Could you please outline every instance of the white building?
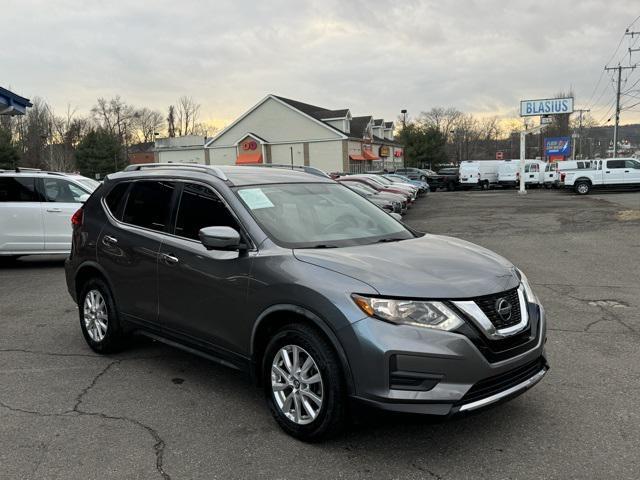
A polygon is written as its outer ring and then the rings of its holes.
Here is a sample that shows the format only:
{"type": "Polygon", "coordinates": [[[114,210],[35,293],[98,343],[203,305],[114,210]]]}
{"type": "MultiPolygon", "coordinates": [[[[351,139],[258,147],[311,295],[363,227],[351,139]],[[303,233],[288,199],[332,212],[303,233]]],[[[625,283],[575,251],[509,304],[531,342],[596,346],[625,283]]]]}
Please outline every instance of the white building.
{"type": "Polygon", "coordinates": [[[189,135],[178,137],[171,137],[156,139],[155,144],[154,153],[156,162],[165,163],[189,163],[210,164],[209,157],[209,151],[204,148],[205,144],[209,139],[207,137],[195,135],[189,135]]]}
{"type": "Polygon", "coordinates": [[[353,117],[349,109],[332,110],[269,94],[205,144],[205,154],[202,163],[219,164],[259,164],[264,163],[305,165],[315,167],[327,172],[357,172],[403,166],[403,147],[393,140],[393,123],[367,116],[353,117]]]}

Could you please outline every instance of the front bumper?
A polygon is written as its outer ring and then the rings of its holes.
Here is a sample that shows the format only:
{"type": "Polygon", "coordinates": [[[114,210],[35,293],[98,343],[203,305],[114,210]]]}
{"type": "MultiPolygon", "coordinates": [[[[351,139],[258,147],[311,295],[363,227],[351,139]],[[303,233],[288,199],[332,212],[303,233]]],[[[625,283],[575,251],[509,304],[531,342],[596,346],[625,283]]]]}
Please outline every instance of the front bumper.
{"type": "Polygon", "coordinates": [[[445,416],[479,409],[517,396],[539,382],[549,369],[544,351],[546,335],[544,311],[530,304],[529,309],[538,315],[536,333],[530,344],[531,348],[520,350],[513,356],[490,361],[468,337],[462,334],[407,326],[394,325],[372,318],[365,318],[341,330],[340,337],[348,356],[354,383],[353,399],[389,411],[445,416]]]}

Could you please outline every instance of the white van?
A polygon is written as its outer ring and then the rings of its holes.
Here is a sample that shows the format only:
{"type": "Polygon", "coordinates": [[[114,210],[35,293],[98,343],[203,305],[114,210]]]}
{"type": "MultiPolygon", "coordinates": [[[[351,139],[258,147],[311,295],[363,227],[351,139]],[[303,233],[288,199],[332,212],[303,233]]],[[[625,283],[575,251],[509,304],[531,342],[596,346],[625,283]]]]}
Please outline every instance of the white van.
{"type": "Polygon", "coordinates": [[[526,162],[524,171],[525,185],[540,186],[544,184],[544,175],[546,166],[546,162],[539,160],[531,160],[526,162]]]}
{"type": "Polygon", "coordinates": [[[94,180],[79,175],[42,171],[34,169],[17,169],[15,170],[0,170],[0,257],[16,257],[24,255],[69,253],[71,246],[72,228],[70,218],[100,184],[94,180]]]}
{"type": "Polygon", "coordinates": [[[497,183],[503,187],[517,187],[519,180],[519,168],[520,160],[504,160],[498,167],[497,183]]]}
{"type": "Polygon", "coordinates": [[[477,186],[487,189],[492,185],[498,184],[498,168],[502,161],[494,160],[480,160],[478,161],[464,161],[460,164],[459,177],[461,186],[469,188],[477,186]]]}

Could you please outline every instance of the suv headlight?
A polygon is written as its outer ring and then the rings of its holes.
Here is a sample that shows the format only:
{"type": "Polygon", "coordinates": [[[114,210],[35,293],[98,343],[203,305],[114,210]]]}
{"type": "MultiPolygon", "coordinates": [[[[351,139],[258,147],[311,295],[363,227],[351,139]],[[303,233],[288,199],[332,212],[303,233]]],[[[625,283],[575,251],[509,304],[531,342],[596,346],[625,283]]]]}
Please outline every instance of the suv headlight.
{"type": "Polygon", "coordinates": [[[525,292],[527,298],[530,303],[539,304],[540,303],[531,286],[526,275],[518,268],[518,274],[519,272],[521,282],[525,292]]]}
{"type": "Polygon", "coordinates": [[[441,302],[409,300],[401,300],[369,297],[353,294],[352,297],[354,301],[363,312],[369,316],[393,323],[451,331],[461,326],[464,322],[456,313],[441,302]]]}

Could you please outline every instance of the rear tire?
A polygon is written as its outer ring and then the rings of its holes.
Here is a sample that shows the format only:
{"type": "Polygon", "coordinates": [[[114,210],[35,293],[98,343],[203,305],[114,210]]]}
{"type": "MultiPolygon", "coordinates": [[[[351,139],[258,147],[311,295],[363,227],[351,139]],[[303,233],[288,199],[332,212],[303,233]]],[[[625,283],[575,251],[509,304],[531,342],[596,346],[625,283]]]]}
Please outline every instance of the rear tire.
{"type": "Polygon", "coordinates": [[[340,362],[334,350],[325,338],[313,328],[302,324],[291,324],[285,326],[276,332],[267,345],[263,359],[262,377],[265,396],[270,410],[275,420],[286,433],[301,440],[311,442],[322,440],[340,432],[347,420],[346,391],[340,362]],[[296,355],[299,360],[295,361],[296,355]]]}
{"type": "Polygon", "coordinates": [[[589,193],[591,189],[591,185],[590,182],[585,181],[581,181],[576,183],[574,190],[577,194],[581,195],[585,195],[589,193]]]}
{"type": "Polygon", "coordinates": [[[125,344],[125,337],[110,289],[102,279],[92,278],[85,283],[78,298],[78,304],[80,324],[83,335],[90,348],[96,352],[102,354],[114,353],[122,349],[125,344]]]}

